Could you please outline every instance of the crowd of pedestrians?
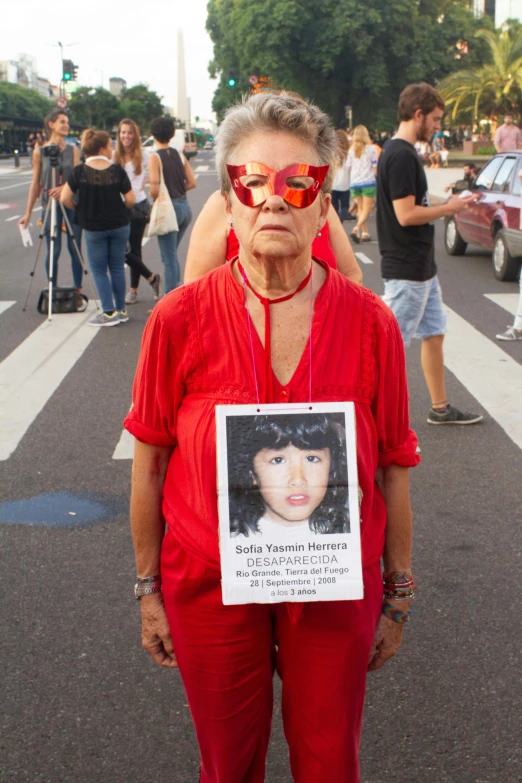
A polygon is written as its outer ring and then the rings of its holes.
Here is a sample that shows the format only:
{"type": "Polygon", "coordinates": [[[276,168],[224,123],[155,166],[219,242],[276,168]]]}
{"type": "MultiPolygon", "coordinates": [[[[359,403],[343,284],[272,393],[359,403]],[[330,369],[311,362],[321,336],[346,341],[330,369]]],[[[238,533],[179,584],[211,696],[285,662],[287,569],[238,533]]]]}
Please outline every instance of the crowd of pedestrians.
{"type": "Polygon", "coordinates": [[[131,119],[125,117],[119,124],[115,149],[109,133],[89,128],[82,133],[80,148],[67,142],[69,120],[66,112],[56,109],[45,118],[47,139],[33,140],[32,165],[33,173],[25,215],[18,221],[21,227],[27,228],[36,200],[40,194],[43,208],[42,234],[47,244],[46,271],[54,286],[58,286],[58,264],[62,243],[62,219],[66,230],[78,311],[87,306],[82,291],[83,266],[80,254],[83,234],[89,263],[102,311],[87,322],[96,327],[120,325],[130,319],[125,306],[137,302],[140,277],[144,277],[150,285],[155,301],[161,296],[162,276],[149,270],[142,260],[142,242],[151,214],[150,200],[158,198],[161,183],[165,183],[177,227],[166,232],[156,227],[164,275],[164,290],[166,294],[181,284],[177,248],[193,216],[185,194],[197,184],[189,162],[170,144],[175,132],[173,119],[161,116],[150,124],[157,148],[152,153],[142,150],[139,126],[131,119]],[[57,220],[54,235],[51,239],[51,211],[48,207],[51,199],[56,201],[57,220]],[[126,294],[125,263],[130,268],[130,286],[126,294]],[[54,248],[51,274],[50,245],[54,248]],[[149,184],[149,198],[145,189],[149,184]]]}

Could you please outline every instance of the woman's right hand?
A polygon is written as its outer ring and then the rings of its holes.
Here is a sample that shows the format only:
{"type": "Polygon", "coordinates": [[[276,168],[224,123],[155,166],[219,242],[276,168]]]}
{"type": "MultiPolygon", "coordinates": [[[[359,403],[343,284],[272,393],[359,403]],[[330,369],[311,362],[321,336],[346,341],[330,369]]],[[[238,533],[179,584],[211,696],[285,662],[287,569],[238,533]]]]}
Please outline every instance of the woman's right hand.
{"type": "Polygon", "coordinates": [[[153,594],[140,597],[140,604],[142,619],[142,645],[152,658],[156,664],[169,668],[179,668],[175,656],[167,618],[161,594],[153,594]]]}
{"type": "Polygon", "coordinates": [[[27,228],[29,224],[30,219],[30,215],[26,214],[24,216],[19,219],[18,224],[19,227],[27,228]]]}

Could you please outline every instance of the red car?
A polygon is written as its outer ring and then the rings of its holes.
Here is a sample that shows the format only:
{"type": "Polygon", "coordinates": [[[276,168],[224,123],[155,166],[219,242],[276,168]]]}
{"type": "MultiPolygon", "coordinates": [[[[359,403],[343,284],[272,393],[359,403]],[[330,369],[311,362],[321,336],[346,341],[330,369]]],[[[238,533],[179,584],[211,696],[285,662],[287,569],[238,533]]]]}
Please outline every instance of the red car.
{"type": "Polygon", "coordinates": [[[486,248],[492,251],[493,270],[497,279],[504,281],[518,280],[522,258],[521,202],[522,182],[519,176],[522,172],[522,150],[506,153],[499,153],[487,163],[478,176],[473,187],[473,192],[479,194],[478,200],[467,209],[457,215],[447,218],[445,222],[445,244],[448,255],[463,255],[468,244],[486,248]]]}

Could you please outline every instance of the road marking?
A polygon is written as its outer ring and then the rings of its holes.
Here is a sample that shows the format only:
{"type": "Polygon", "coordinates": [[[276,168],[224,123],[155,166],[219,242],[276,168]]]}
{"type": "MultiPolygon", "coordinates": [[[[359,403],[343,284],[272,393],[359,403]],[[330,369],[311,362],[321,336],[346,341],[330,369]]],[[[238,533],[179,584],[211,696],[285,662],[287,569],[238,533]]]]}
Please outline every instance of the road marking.
{"type": "Polygon", "coordinates": [[[520,389],[522,389],[522,366],[494,343],[484,336],[463,318],[446,306],[448,317],[448,330],[444,342],[444,361],[446,366],[505,431],[515,444],[522,448],[522,417],[520,413],[520,389]]]}
{"type": "Polygon", "coordinates": [[[21,217],[21,215],[16,215],[6,219],[5,223],[6,222],[10,222],[15,220],[21,217]]]}
{"type": "Polygon", "coordinates": [[[135,438],[125,429],[123,429],[118,443],[113,454],[112,459],[119,460],[133,459],[134,455],[134,448],[135,438]]]}
{"type": "Polygon", "coordinates": [[[374,262],[365,254],[361,252],[356,252],[355,255],[356,257],[361,263],[366,264],[373,264],[374,262]]]}
{"type": "Polygon", "coordinates": [[[484,294],[484,296],[514,316],[516,316],[519,297],[519,294],[516,293],[510,294],[484,294]]]}
{"type": "Polygon", "coordinates": [[[142,246],[143,247],[150,241],[151,237],[147,236],[142,238],[142,246]]]}
{"type": "Polygon", "coordinates": [[[199,165],[194,169],[196,173],[197,172],[206,172],[209,170],[210,166],[208,165],[199,165]]]}
{"type": "Polygon", "coordinates": [[[42,206],[38,206],[38,207],[33,208],[32,212],[36,212],[42,210],[42,206]]]}
{"type": "Polygon", "coordinates": [[[5,190],[14,188],[18,187],[22,184],[26,184],[31,180],[24,180],[26,181],[21,181],[18,183],[7,186],[4,186],[0,188],[0,191],[4,191],[5,190]]]}
{"type": "Polygon", "coordinates": [[[16,301],[0,301],[0,315],[16,303],[16,301]]]}
{"type": "Polygon", "coordinates": [[[0,210],[3,210],[11,208],[14,205],[9,204],[5,204],[4,203],[0,204],[0,210]]]}
{"type": "Polygon", "coordinates": [[[95,304],[91,301],[84,313],[54,315],[52,322],[46,321],[22,342],[0,365],[0,431],[2,435],[0,442],[0,461],[7,460],[14,451],[27,431],[61,383],[99,331],[85,324],[95,311],[95,304]]]}

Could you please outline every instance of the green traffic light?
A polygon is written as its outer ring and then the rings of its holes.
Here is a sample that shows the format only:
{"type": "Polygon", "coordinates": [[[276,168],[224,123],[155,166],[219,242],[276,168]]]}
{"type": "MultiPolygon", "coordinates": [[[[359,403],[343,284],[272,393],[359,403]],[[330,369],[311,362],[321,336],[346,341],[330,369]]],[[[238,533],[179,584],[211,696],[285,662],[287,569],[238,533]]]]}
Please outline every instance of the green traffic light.
{"type": "Polygon", "coordinates": [[[228,86],[231,87],[232,87],[236,86],[236,79],[232,78],[229,78],[228,81],[228,86]]]}
{"type": "Polygon", "coordinates": [[[68,81],[71,80],[71,74],[69,73],[65,73],[63,76],[64,80],[68,81]]]}

